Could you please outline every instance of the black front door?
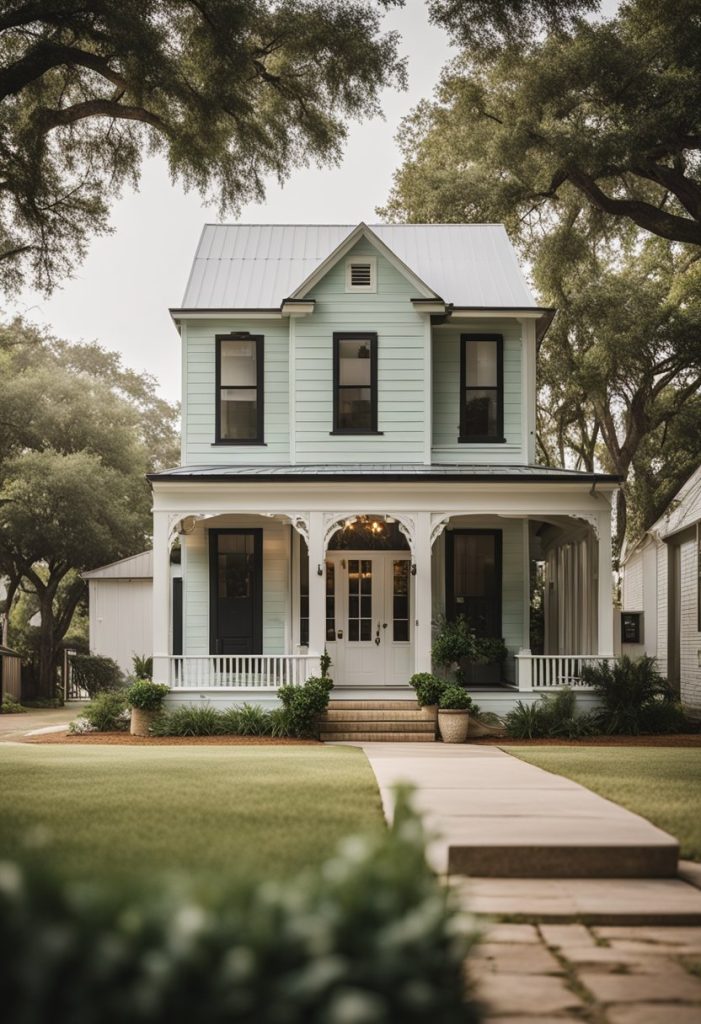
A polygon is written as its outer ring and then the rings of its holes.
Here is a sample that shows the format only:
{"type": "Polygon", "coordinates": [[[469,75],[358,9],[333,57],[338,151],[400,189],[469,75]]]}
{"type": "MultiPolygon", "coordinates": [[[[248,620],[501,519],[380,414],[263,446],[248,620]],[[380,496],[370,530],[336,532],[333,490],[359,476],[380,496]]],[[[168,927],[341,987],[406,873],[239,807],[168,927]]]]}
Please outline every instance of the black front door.
{"type": "Polygon", "coordinates": [[[210,651],[216,654],[241,655],[262,653],[262,529],[221,529],[210,531],[210,651]]]}

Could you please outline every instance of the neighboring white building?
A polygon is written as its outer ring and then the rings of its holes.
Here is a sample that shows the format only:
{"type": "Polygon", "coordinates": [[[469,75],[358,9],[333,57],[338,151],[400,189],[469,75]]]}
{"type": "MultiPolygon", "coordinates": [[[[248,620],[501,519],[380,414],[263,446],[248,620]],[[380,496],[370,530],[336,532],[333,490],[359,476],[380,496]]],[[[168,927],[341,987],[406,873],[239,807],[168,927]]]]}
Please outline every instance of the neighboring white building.
{"type": "Polygon", "coordinates": [[[622,562],[622,652],[634,655],[646,653],[657,658],[660,668],[679,695],[691,715],[701,718],[701,467],[699,467],[673,499],[664,513],[637,544],[624,551],[622,562]],[[634,637],[635,626],[639,624],[639,635],[634,637]],[[625,642],[634,638],[638,643],[625,642]]]}
{"type": "MultiPolygon", "coordinates": [[[[150,550],[82,574],[89,586],[89,645],[91,653],[112,658],[126,674],[133,670],[132,657],[152,655],[153,629],[153,554],[150,550]]],[[[178,565],[171,567],[173,593],[173,623],[171,629],[171,645],[178,647],[180,630],[179,599],[180,583],[178,565]]]]}
{"type": "Polygon", "coordinates": [[[358,225],[206,225],[181,307],[171,312],[180,334],[182,366],[182,465],[150,476],[154,499],[153,628],[154,678],[169,683],[180,699],[271,701],[278,685],[318,672],[320,655],[328,648],[338,699],[407,697],[411,673],[431,670],[432,624],[439,615],[465,614],[483,636],[503,637],[510,654],[500,685],[478,699],[485,709],[507,711],[515,699],[578,680],[582,660],[613,655],[610,517],[617,477],[536,465],[536,345],[555,313],[534,303],[503,225],[358,225]],[[547,648],[540,658],[529,647],[529,569],[533,559],[547,563],[547,648]],[[183,555],[183,649],[173,649],[169,552],[177,539],[183,555]]]}

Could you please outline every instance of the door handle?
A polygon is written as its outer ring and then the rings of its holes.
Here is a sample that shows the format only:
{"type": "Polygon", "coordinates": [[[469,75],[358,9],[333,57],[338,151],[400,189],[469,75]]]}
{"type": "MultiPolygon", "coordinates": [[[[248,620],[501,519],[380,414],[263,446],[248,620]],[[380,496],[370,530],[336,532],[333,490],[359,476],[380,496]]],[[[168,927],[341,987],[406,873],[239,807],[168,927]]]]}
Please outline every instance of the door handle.
{"type": "Polygon", "coordinates": [[[378,620],[376,634],[374,640],[375,644],[379,646],[381,642],[380,631],[381,625],[379,621],[378,620]]]}
{"type": "Polygon", "coordinates": [[[344,630],[341,629],[337,630],[337,638],[338,640],[342,640],[343,638],[343,631],[344,630]]]}

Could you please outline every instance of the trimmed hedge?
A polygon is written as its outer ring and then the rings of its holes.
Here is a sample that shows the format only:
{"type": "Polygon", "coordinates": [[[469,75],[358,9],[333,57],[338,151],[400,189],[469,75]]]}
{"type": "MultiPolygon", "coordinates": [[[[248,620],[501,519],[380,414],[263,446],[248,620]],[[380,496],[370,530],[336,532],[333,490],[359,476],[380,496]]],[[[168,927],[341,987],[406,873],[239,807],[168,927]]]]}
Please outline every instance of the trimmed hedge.
{"type": "Polygon", "coordinates": [[[257,1024],[420,1024],[431,1019],[446,1024],[470,1024],[479,1020],[478,1008],[465,994],[464,959],[474,939],[459,919],[451,893],[441,886],[426,864],[424,832],[405,795],[399,794],[393,828],[373,838],[350,838],[324,869],[289,882],[200,893],[184,880],[147,885],[141,895],[93,885],[57,883],[43,867],[27,874],[14,864],[0,865],[0,980],[5,1024],[50,1021],[55,1024],[166,1024],[243,1022],[257,1024]]]}
{"type": "Polygon", "coordinates": [[[87,692],[91,699],[101,692],[114,690],[120,688],[124,682],[123,674],[114,660],[105,657],[94,655],[75,655],[70,658],[74,682],[87,692]]]}

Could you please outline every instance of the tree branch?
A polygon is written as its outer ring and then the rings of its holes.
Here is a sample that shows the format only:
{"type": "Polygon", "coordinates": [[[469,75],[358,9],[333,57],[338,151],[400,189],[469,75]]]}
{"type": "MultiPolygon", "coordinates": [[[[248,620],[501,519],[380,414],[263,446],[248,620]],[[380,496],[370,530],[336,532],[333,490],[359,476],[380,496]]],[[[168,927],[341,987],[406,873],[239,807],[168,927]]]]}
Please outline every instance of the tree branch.
{"type": "Polygon", "coordinates": [[[42,40],[20,60],[0,71],[0,99],[17,93],[51,69],[63,66],[81,66],[94,71],[120,88],[127,89],[128,83],[121,74],[112,68],[106,58],[79,48],[52,43],[42,40]]]}

